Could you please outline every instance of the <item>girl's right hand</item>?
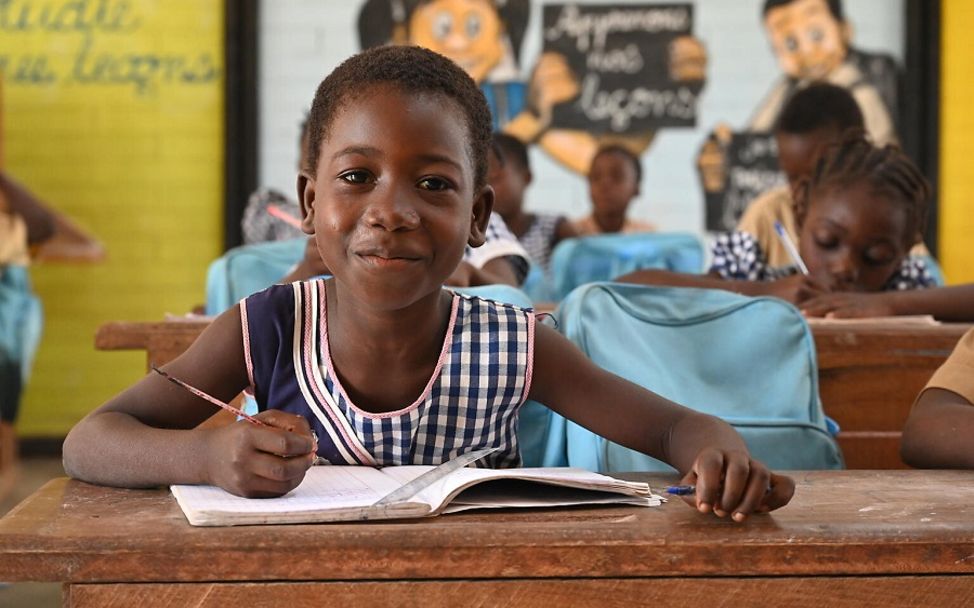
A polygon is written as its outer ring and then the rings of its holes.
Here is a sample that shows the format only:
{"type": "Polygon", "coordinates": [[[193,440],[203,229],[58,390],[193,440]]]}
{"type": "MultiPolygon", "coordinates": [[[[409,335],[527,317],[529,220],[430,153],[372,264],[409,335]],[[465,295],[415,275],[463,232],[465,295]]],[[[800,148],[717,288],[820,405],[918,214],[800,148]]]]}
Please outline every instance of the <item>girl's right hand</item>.
{"type": "Polygon", "coordinates": [[[260,498],[281,496],[298,486],[315,458],[315,441],[307,420],[303,417],[276,410],[267,410],[254,416],[269,426],[260,426],[244,420],[211,430],[207,442],[205,467],[208,483],[222,488],[238,496],[260,498]]]}
{"type": "Polygon", "coordinates": [[[776,297],[797,305],[809,299],[829,293],[829,288],[807,275],[797,274],[761,284],[760,293],[754,295],[764,295],[776,297]]]}

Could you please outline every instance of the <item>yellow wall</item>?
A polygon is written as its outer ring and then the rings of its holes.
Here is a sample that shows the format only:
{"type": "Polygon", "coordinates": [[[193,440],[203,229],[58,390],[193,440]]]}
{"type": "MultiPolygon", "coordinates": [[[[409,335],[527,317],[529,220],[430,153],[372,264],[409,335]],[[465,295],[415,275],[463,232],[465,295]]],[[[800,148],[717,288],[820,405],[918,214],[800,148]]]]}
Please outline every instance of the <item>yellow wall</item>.
{"type": "Polygon", "coordinates": [[[159,320],[166,312],[183,313],[202,301],[206,264],[220,253],[222,240],[223,106],[223,1],[217,0],[12,0],[0,4],[0,68],[4,73],[6,165],[12,175],[103,242],[108,260],[98,264],[45,263],[32,268],[33,281],[46,309],[45,333],[17,423],[21,436],[63,435],[83,415],[140,376],[144,368],[144,353],[98,353],[92,348],[96,327],[108,320],[159,320]]]}
{"type": "Polygon", "coordinates": [[[942,73],[940,175],[940,218],[939,223],[940,257],[949,283],[974,282],[974,77],[974,37],[970,36],[974,28],[974,3],[969,0],[943,0],[942,29],[942,73]]]}

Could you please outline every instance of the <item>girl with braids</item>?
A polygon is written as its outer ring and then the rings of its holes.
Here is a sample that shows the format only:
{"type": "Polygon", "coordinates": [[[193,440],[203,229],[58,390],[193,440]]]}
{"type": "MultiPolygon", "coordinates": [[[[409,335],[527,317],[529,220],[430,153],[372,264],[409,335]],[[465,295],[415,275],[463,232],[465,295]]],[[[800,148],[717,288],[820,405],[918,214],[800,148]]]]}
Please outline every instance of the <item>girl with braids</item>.
{"type": "Polygon", "coordinates": [[[768,295],[779,297],[797,305],[809,316],[854,317],[930,314],[945,320],[974,319],[974,285],[938,289],[923,260],[908,255],[910,248],[921,240],[930,192],[929,184],[908,157],[894,145],[875,147],[859,132],[852,132],[823,153],[810,177],[797,184],[794,192],[799,235],[798,250],[809,271],[804,275],[794,266],[771,268],[760,246],[748,233],[736,232],[718,236],[709,276],[682,275],[660,271],[639,271],[617,279],[626,282],[718,288],[753,296],[768,295]]]}

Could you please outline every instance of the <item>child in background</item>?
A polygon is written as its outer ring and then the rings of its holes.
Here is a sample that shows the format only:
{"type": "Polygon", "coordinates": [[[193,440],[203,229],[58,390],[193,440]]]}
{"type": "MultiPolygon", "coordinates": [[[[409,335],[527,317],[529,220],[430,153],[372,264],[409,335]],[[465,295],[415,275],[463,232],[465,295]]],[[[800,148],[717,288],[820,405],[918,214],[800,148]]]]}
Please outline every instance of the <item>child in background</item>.
{"type": "Polygon", "coordinates": [[[213,413],[214,407],[152,373],[86,417],[71,432],[64,443],[64,468],[74,477],[96,483],[133,487],[206,482],[243,496],[280,496],[297,486],[317,455],[334,464],[388,465],[437,464],[480,447],[501,448],[484,460],[491,467],[516,467],[520,460],[516,433],[519,405],[532,398],[599,434],[672,464],[698,489],[689,502],[700,510],[742,521],[750,514],[786,505],[795,489],[792,479],[773,474],[751,458],[741,437],[724,421],[689,410],[600,369],[555,330],[536,323],[531,311],[442,289],[467,247],[482,244],[494,197],[485,179],[491,135],[489,109],[474,82],[451,60],[419,47],[389,46],[367,50],[340,65],[319,86],[310,115],[309,170],[300,174],[305,228],[314,233],[321,256],[335,278],[270,287],[218,317],[186,352],[165,367],[169,373],[225,401],[247,388],[253,389],[265,427],[241,421],[219,428],[193,428],[213,413]]]}
{"type": "Polygon", "coordinates": [[[521,141],[507,134],[495,133],[488,164],[488,182],[495,191],[494,213],[500,215],[508,227],[521,242],[533,262],[547,273],[552,249],[563,239],[578,236],[565,216],[554,214],[537,214],[525,212],[523,208],[524,191],[532,180],[527,148],[521,141]]]}
{"type": "Polygon", "coordinates": [[[592,215],[574,222],[574,227],[579,236],[586,236],[609,233],[634,233],[655,231],[656,227],[651,223],[627,217],[627,210],[632,200],[639,194],[642,175],[642,167],[639,159],[631,150],[621,145],[614,144],[600,147],[593,158],[588,176],[589,189],[593,208],[592,215]]]}
{"type": "Polygon", "coordinates": [[[733,237],[715,248],[710,276],[683,275],[661,271],[639,271],[620,277],[619,281],[726,289],[747,295],[772,295],[797,304],[809,316],[856,317],[929,314],[945,320],[962,320],[974,317],[974,294],[964,288],[937,288],[923,261],[908,255],[909,249],[919,241],[925,222],[930,187],[913,163],[896,146],[874,147],[860,133],[852,133],[826,151],[808,180],[803,180],[795,192],[800,255],[809,271],[802,275],[796,266],[772,268],[752,239],[733,237]]]}
{"type": "MultiPolygon", "coordinates": [[[[300,216],[300,207],[297,201],[274,189],[261,188],[250,195],[241,222],[244,244],[250,244],[269,241],[285,240],[304,236],[301,229],[285,220],[270,213],[269,208],[274,205],[282,212],[292,216],[297,220],[300,216]]],[[[299,171],[304,170],[307,160],[307,116],[300,123],[298,166],[299,171]]]]}
{"type": "Polygon", "coordinates": [[[974,444],[971,439],[974,434],[974,328],[963,336],[948,359],[935,373],[918,398],[912,409],[903,431],[901,447],[901,458],[910,466],[922,468],[951,468],[974,469],[974,444]]]}

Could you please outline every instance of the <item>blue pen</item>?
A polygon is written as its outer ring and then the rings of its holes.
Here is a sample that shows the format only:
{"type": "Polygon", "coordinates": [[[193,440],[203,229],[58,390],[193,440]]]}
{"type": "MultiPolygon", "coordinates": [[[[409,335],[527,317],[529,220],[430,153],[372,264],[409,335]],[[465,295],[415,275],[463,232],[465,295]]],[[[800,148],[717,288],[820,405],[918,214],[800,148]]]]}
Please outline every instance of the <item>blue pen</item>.
{"type": "Polygon", "coordinates": [[[802,274],[806,275],[810,274],[807,267],[801,258],[797,247],[788,235],[780,221],[775,221],[774,226],[776,233],[795,264],[801,272],[802,274]]]}
{"type": "Polygon", "coordinates": [[[670,486],[666,488],[666,493],[673,495],[677,495],[682,496],[687,495],[691,495],[695,494],[696,489],[694,485],[679,485],[675,486],[670,486]]]}

